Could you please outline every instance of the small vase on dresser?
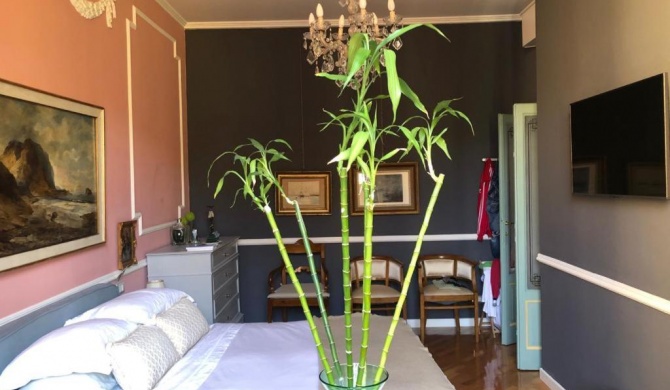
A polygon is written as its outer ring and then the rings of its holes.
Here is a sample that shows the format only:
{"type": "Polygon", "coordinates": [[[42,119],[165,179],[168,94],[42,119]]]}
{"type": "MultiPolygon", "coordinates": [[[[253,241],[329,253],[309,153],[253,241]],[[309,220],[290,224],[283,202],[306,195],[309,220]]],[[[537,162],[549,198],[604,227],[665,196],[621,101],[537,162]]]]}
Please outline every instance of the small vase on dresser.
{"type": "Polygon", "coordinates": [[[193,247],[167,245],[147,254],[148,280],[163,279],[165,287],[181,290],[192,296],[208,323],[221,322],[243,322],[243,315],[240,310],[238,271],[238,254],[237,245],[238,237],[221,237],[219,242],[213,245],[193,247]]]}

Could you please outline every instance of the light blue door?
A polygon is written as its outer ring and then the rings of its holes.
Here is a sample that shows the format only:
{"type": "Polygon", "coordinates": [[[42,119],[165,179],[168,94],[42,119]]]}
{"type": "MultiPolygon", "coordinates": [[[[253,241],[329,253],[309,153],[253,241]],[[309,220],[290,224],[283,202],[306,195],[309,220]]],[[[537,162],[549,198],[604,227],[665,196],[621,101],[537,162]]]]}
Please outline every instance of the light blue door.
{"type": "Polygon", "coordinates": [[[539,264],[537,260],[539,239],[538,235],[539,217],[538,209],[537,138],[537,104],[514,104],[514,143],[515,213],[516,261],[517,311],[517,367],[523,370],[538,370],[540,366],[541,351],[540,322],[540,283],[539,264]]]}
{"type": "Polygon", "coordinates": [[[516,296],[515,255],[514,218],[514,190],[513,137],[514,125],[513,114],[498,114],[499,161],[498,165],[500,193],[500,245],[501,279],[501,337],[503,345],[509,345],[517,342],[516,296]]]}

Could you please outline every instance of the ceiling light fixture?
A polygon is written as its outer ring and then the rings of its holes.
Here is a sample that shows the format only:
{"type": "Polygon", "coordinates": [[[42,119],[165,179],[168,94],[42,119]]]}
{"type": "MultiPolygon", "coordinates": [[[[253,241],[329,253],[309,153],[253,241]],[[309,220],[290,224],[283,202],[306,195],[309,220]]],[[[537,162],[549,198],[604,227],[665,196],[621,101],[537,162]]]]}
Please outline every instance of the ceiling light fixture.
{"type": "MultiPolygon", "coordinates": [[[[332,72],[337,68],[338,74],[347,74],[347,43],[350,37],[357,33],[367,34],[370,40],[380,43],[390,34],[402,27],[402,17],[395,12],[395,0],[387,0],[389,15],[382,19],[383,25],[379,26],[379,20],[374,12],[370,13],[366,10],[367,0],[339,0],[339,4],[348,9],[348,28],[347,33],[344,32],[345,20],[344,14],[340,16],[336,34],[331,29],[331,24],[323,18],[323,7],[319,3],[316,8],[316,18],[312,12],[309,17],[309,31],[303,34],[304,41],[303,46],[308,51],[307,60],[310,65],[315,65],[315,73],[323,72],[328,73],[332,72]]],[[[396,38],[389,45],[398,51],[403,45],[401,38],[396,38]]],[[[355,81],[349,85],[353,88],[357,88],[358,82],[355,81]]],[[[381,62],[383,66],[383,56],[381,62]]]]}

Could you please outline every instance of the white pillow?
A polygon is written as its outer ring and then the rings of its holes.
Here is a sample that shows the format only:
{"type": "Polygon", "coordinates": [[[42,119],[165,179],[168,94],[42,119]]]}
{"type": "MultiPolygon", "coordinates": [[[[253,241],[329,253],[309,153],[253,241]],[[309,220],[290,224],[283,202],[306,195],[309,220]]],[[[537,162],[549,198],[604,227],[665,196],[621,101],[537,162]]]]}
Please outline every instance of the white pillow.
{"type": "Polygon", "coordinates": [[[180,357],[167,335],[155,326],[140,326],[125,339],[109,345],[108,350],[112,363],[112,371],[119,385],[125,390],[150,390],[179,359],[180,357]]]}
{"type": "Polygon", "coordinates": [[[151,288],[130,292],[119,296],[96,307],[74,318],[67,321],[65,325],[73,324],[85,320],[95,318],[113,318],[141,324],[153,324],[156,315],[172,307],[176,302],[185,296],[192,301],[194,300],[183,291],[165,288],[151,288]]]}
{"type": "Polygon", "coordinates": [[[156,316],[156,324],[168,337],[181,357],[210,330],[207,321],[195,304],[186,298],[183,298],[171,308],[156,316]]]}
{"type": "Polygon", "coordinates": [[[38,340],[16,357],[5,369],[0,377],[0,389],[15,389],[25,385],[32,380],[53,376],[61,376],[76,373],[93,373],[110,374],[112,370],[111,361],[106,349],[107,344],[124,339],[137,328],[136,324],[113,319],[95,319],[56,329],[38,340]]]}
{"type": "Polygon", "coordinates": [[[84,374],[76,373],[69,375],[45,378],[32,381],[27,385],[21,388],[21,390],[52,390],[56,389],[79,390],[121,390],[121,389],[113,376],[96,373],[92,373],[84,374]]]}

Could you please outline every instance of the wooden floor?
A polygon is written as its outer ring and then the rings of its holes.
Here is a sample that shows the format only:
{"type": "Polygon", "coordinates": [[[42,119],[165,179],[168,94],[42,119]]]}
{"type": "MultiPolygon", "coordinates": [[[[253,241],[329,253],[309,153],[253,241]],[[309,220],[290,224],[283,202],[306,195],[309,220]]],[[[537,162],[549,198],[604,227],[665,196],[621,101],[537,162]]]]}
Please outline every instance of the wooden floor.
{"type": "Polygon", "coordinates": [[[516,345],[506,346],[501,345],[499,334],[494,341],[488,329],[483,329],[479,344],[475,343],[474,328],[461,328],[461,335],[455,335],[455,328],[428,328],[426,338],[426,345],[437,363],[457,390],[510,390],[514,389],[531,390],[550,390],[540,379],[538,371],[520,371],[516,369],[516,345]]]}

